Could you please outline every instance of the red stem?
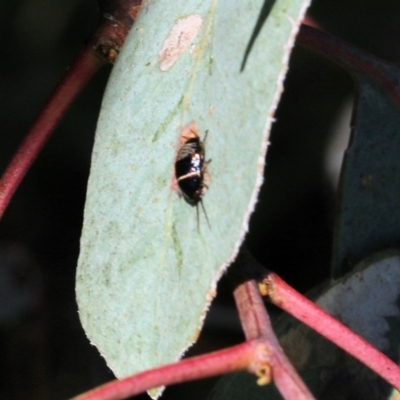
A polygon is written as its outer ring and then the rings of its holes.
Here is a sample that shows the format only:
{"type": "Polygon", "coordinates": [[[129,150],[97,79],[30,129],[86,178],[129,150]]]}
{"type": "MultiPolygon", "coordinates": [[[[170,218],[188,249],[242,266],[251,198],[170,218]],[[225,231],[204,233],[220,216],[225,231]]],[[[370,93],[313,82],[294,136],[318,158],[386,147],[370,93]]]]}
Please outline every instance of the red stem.
{"type": "Polygon", "coordinates": [[[263,282],[267,289],[266,291],[272,303],[283,309],[296,318],[307,325],[363,363],[392,385],[398,390],[400,389],[400,367],[366,341],[352,331],[343,324],[331,316],[315,304],[297,292],[283,281],[280,277],[273,273],[269,273],[263,282]]]}
{"type": "Polygon", "coordinates": [[[254,280],[250,280],[243,283],[234,290],[234,295],[240,318],[247,339],[261,338],[271,354],[270,368],[272,368],[272,378],[277,388],[285,400],[309,400],[314,398],[286,356],[276,337],[258,289],[258,285],[254,280]]]}
{"type": "Polygon", "coordinates": [[[95,54],[90,44],[78,55],[75,61],[54,91],[48,100],[5,171],[0,181],[0,220],[13,195],[23,178],[62,117],[76,96],[89,79],[99,68],[104,63],[95,54]]]}
{"type": "Polygon", "coordinates": [[[133,376],[120,380],[113,381],[73,398],[72,400],[117,400],[129,397],[163,385],[170,385],[232,372],[245,369],[254,364],[254,360],[260,359],[264,356],[263,347],[258,340],[253,340],[227,349],[180,361],[176,363],[143,372],[133,376]]]}
{"type": "MultiPolygon", "coordinates": [[[[272,376],[275,385],[285,400],[309,400],[314,398],[286,356],[278,341],[272,327],[270,319],[260,294],[255,278],[260,274],[256,268],[258,264],[254,258],[243,244],[240,252],[234,265],[230,267],[228,274],[234,288],[233,292],[240,318],[245,334],[247,340],[260,339],[264,343],[270,354],[270,360],[264,371],[270,372],[269,377],[265,372],[263,377],[261,373],[263,370],[256,372],[262,383],[272,376]]],[[[262,268],[262,274],[266,271],[262,268]]]]}
{"type": "Polygon", "coordinates": [[[367,52],[338,38],[314,28],[310,26],[302,25],[296,38],[296,43],[303,46],[328,58],[332,61],[343,67],[353,74],[362,74],[374,79],[385,89],[400,109],[400,90],[397,83],[399,72],[398,67],[381,60],[367,52]]]}
{"type": "Polygon", "coordinates": [[[94,73],[106,62],[114,62],[141,7],[142,0],[101,0],[100,4],[104,18],[103,22],[90,41],[76,59],[53,92],[8,166],[0,181],[0,220],[12,197],[23,178],[74,99],[94,73]]]}

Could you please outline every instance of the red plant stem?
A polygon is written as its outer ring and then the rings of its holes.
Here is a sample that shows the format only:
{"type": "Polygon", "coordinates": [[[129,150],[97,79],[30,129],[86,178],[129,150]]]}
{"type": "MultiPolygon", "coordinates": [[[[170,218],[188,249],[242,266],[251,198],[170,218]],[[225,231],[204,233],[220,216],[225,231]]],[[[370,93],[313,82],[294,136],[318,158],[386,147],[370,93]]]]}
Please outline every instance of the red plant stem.
{"type": "Polygon", "coordinates": [[[308,299],[307,299],[288,285],[278,276],[274,273],[270,273],[263,281],[267,288],[267,291],[270,301],[313,329],[363,363],[392,385],[398,390],[400,390],[400,368],[396,364],[370,344],[308,299]]]}
{"type": "Polygon", "coordinates": [[[231,348],[184,360],[158,368],[146,371],[125,379],[113,381],[73,398],[72,400],[117,400],[129,397],[163,385],[170,385],[197,379],[209,377],[245,369],[252,365],[257,358],[263,357],[263,345],[258,340],[253,340],[231,348]]]}
{"type": "Polygon", "coordinates": [[[78,56],[50,97],[14,156],[3,175],[0,181],[0,220],[14,193],[31,165],[72,102],[76,96],[89,79],[99,68],[104,63],[94,52],[91,45],[87,45],[84,49],[78,56]]]}
{"type": "Polygon", "coordinates": [[[257,283],[253,280],[249,280],[237,286],[234,291],[234,295],[240,318],[247,340],[261,338],[269,350],[271,359],[269,367],[272,369],[272,378],[277,388],[285,400],[309,400],[314,398],[284,353],[276,337],[261,297],[257,283]]]}
{"type": "Polygon", "coordinates": [[[320,26],[318,22],[312,18],[309,14],[306,14],[304,18],[303,19],[302,24],[312,27],[321,31],[324,31],[324,29],[320,26]]]}
{"type": "Polygon", "coordinates": [[[92,38],[75,60],[44,106],[33,125],[8,166],[0,182],[0,220],[18,186],[62,117],[66,112],[72,102],[87,82],[98,69],[107,62],[114,62],[141,7],[142,0],[101,0],[99,3],[102,14],[105,19],[92,38]]]}
{"type": "Polygon", "coordinates": [[[388,93],[400,109],[400,90],[397,78],[400,72],[397,67],[381,60],[367,52],[360,49],[336,37],[309,26],[302,25],[296,38],[296,43],[308,49],[321,54],[346,69],[353,74],[357,74],[361,73],[375,79],[388,93]],[[394,79],[389,79],[391,75],[394,79]]]}

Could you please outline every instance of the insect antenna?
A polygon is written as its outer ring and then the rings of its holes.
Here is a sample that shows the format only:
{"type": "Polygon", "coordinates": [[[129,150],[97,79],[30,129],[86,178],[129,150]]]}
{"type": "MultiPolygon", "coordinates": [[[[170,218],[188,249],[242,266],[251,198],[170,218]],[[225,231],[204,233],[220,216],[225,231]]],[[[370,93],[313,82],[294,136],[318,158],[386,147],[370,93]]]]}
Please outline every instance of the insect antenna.
{"type": "MultiPolygon", "coordinates": [[[[209,229],[211,229],[211,227],[209,221],[208,216],[205,209],[202,198],[200,198],[199,200],[199,204],[200,203],[206,219],[209,229]]],[[[196,205],[197,215],[197,222],[199,228],[199,214],[198,205],[196,205]]]]}

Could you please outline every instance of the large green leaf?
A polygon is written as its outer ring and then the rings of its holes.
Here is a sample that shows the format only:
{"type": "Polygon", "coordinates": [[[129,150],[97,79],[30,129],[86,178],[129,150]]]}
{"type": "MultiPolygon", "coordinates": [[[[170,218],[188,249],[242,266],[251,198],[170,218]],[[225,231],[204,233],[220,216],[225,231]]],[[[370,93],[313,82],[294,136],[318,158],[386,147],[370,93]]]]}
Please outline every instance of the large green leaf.
{"type": "Polygon", "coordinates": [[[149,1],[145,5],[131,32],[114,68],[105,96],[97,130],[87,197],[76,288],[81,320],[88,337],[99,349],[116,375],[120,377],[178,359],[197,338],[206,310],[215,294],[215,285],[220,275],[235,256],[247,229],[248,220],[261,184],[268,134],[282,86],[287,61],[297,28],[308,2],[303,0],[273,1],[252,0],[245,3],[230,1],[149,1]],[[198,227],[196,210],[179,197],[174,189],[174,163],[181,128],[191,122],[196,122],[201,138],[208,131],[206,149],[211,181],[203,201],[211,227],[201,212],[198,227]]]}
{"type": "Polygon", "coordinates": [[[353,115],[351,140],[345,155],[341,175],[333,251],[333,275],[338,278],[343,271],[352,267],[369,254],[392,246],[400,241],[400,209],[399,205],[400,193],[400,165],[399,161],[400,147],[400,100],[399,67],[379,60],[355,48],[349,47],[351,51],[368,67],[367,71],[344,64],[352,73],[355,79],[357,94],[353,115]]]}

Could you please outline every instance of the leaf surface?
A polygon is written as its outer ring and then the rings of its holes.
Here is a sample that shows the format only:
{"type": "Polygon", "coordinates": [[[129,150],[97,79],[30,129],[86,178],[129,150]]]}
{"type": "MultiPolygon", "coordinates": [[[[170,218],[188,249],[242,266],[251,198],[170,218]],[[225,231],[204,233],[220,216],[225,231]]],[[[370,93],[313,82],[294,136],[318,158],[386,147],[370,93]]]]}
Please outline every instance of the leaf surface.
{"type": "Polygon", "coordinates": [[[267,141],[295,33],[309,2],[296,0],[271,2],[256,0],[246,2],[220,1],[154,1],[148,0],[142,9],[113,70],[103,103],[95,141],[89,182],[77,275],[76,290],[81,321],[89,338],[98,348],[117,377],[123,377],[142,370],[177,360],[188,347],[197,339],[205,313],[214,295],[217,280],[234,257],[244,236],[262,179],[267,141]],[[206,149],[210,179],[203,201],[210,224],[209,228],[201,209],[198,224],[196,210],[178,196],[174,176],[174,162],[181,140],[181,129],[194,122],[202,139],[208,131],[206,149]]]}
{"type": "Polygon", "coordinates": [[[333,249],[333,276],[336,278],[367,256],[374,252],[389,248],[400,241],[400,209],[399,205],[400,183],[400,165],[399,161],[400,147],[400,85],[398,79],[400,72],[399,67],[374,58],[369,54],[349,46],[363,68],[357,68],[353,65],[345,65],[352,73],[355,79],[357,95],[353,113],[351,139],[344,158],[339,186],[339,195],[333,249]]]}

